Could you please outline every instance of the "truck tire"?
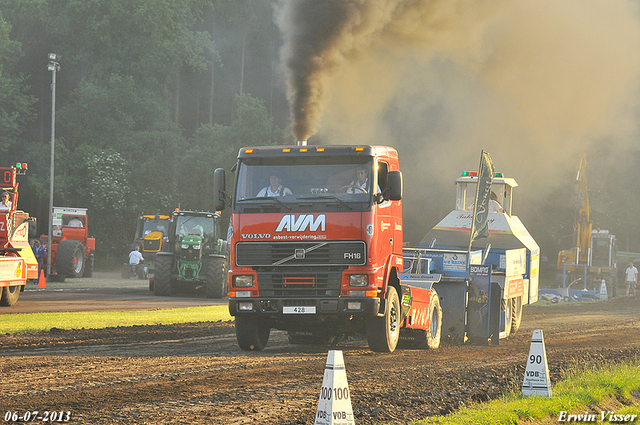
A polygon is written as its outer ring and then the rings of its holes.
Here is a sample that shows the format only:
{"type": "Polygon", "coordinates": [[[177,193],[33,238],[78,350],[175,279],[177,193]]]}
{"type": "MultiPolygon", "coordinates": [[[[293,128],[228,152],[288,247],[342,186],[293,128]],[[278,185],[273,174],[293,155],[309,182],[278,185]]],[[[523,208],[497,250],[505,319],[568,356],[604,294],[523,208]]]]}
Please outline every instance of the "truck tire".
{"type": "Polygon", "coordinates": [[[153,288],[155,296],[172,296],[171,283],[171,270],[173,262],[173,256],[167,255],[163,255],[156,258],[155,271],[153,288]]]}
{"type": "Polygon", "coordinates": [[[502,299],[501,307],[501,311],[504,312],[505,323],[504,324],[504,330],[507,338],[511,332],[512,320],[512,308],[513,302],[512,304],[512,299],[502,299]]]}
{"type": "Polygon", "coordinates": [[[0,296],[0,306],[10,306],[16,303],[19,297],[21,290],[22,286],[9,286],[0,288],[1,295],[0,296]]]}
{"type": "Polygon", "coordinates": [[[217,257],[210,257],[208,261],[207,278],[205,293],[207,298],[222,298],[226,295],[227,291],[228,273],[225,258],[217,257]]]}
{"type": "Polygon", "coordinates": [[[426,332],[426,346],[430,349],[435,349],[439,348],[441,339],[442,317],[442,309],[440,305],[439,297],[435,291],[431,291],[431,294],[429,308],[429,328],[426,332]]]}
{"type": "Polygon", "coordinates": [[[270,333],[270,325],[268,321],[258,320],[259,318],[254,316],[238,315],[235,318],[235,328],[238,345],[242,350],[249,351],[261,351],[266,347],[270,333]]]}
{"type": "Polygon", "coordinates": [[[385,307],[385,314],[381,317],[372,317],[367,320],[365,328],[367,341],[370,349],[376,352],[393,352],[398,344],[400,329],[400,315],[401,313],[399,300],[396,289],[389,285],[385,307]]]}
{"type": "Polygon", "coordinates": [[[55,258],[55,268],[57,273],[68,277],[77,278],[82,277],[85,269],[85,256],[84,247],[80,241],[74,240],[62,240],[58,245],[55,258]]]}
{"type": "Polygon", "coordinates": [[[511,326],[511,334],[515,334],[518,330],[520,326],[522,317],[522,296],[517,297],[512,299],[511,317],[512,315],[511,326]]]}

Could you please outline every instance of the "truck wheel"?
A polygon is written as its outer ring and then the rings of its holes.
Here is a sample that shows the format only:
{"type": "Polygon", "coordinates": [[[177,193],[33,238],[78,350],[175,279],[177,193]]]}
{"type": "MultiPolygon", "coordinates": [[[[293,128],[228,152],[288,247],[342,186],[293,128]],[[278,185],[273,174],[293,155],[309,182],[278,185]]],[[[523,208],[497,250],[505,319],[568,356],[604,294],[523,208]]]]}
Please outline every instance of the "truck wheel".
{"type": "Polygon", "coordinates": [[[205,291],[207,298],[223,298],[227,292],[227,284],[228,278],[225,258],[211,257],[208,262],[207,277],[207,281],[205,291]]]}
{"type": "Polygon", "coordinates": [[[0,306],[10,306],[16,303],[19,297],[21,290],[21,286],[9,286],[0,288],[1,295],[0,296],[0,306]]]}
{"type": "Polygon", "coordinates": [[[431,294],[429,308],[429,328],[426,333],[426,344],[429,349],[435,349],[439,348],[441,339],[442,317],[442,311],[439,300],[439,297],[435,291],[432,291],[431,294]]]}
{"type": "Polygon", "coordinates": [[[58,274],[61,274],[70,277],[77,278],[82,277],[85,267],[85,255],[84,248],[81,242],[76,240],[62,240],[58,246],[55,258],[55,268],[58,274]]]}
{"type": "Polygon", "coordinates": [[[512,299],[506,299],[508,300],[503,299],[501,303],[501,309],[504,314],[505,321],[504,326],[504,330],[507,338],[511,332],[512,320],[512,299]]]}
{"type": "Polygon", "coordinates": [[[270,333],[270,325],[267,321],[261,320],[253,316],[237,315],[235,318],[235,328],[238,345],[242,350],[249,351],[261,351],[266,347],[270,333]]]}
{"type": "Polygon", "coordinates": [[[167,256],[163,255],[156,258],[155,271],[153,288],[155,296],[170,296],[172,292],[171,289],[171,271],[173,260],[173,256],[167,256]]]}
{"type": "Polygon", "coordinates": [[[511,323],[511,334],[515,334],[518,330],[520,326],[522,317],[522,296],[518,296],[520,297],[513,298],[512,301],[511,314],[512,318],[511,323]]]}
{"type": "Polygon", "coordinates": [[[366,335],[369,347],[372,351],[379,352],[393,352],[398,344],[400,327],[400,315],[401,313],[399,299],[395,288],[389,285],[384,316],[380,317],[373,317],[368,319],[366,325],[366,335]]]}

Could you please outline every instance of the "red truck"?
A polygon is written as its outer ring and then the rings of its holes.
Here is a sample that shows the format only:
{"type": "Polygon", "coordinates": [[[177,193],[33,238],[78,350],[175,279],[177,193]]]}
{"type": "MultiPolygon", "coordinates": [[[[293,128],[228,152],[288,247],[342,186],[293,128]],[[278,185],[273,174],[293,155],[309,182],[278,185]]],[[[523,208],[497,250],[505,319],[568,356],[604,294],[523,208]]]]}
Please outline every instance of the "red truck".
{"type": "Polygon", "coordinates": [[[23,288],[26,284],[27,279],[38,279],[38,264],[29,243],[29,223],[36,221],[28,213],[17,210],[18,196],[18,188],[17,175],[26,175],[27,163],[20,163],[13,167],[0,167],[0,191],[9,193],[11,205],[8,209],[0,209],[0,306],[10,306],[16,303],[23,288]]]}
{"type": "Polygon", "coordinates": [[[273,146],[240,149],[235,168],[235,182],[232,198],[225,191],[225,173],[223,169],[215,170],[214,197],[216,210],[222,210],[229,204],[232,210],[229,233],[230,253],[229,290],[229,312],[234,316],[238,344],[242,350],[261,350],[266,346],[271,328],[286,330],[292,343],[322,343],[339,334],[350,333],[364,334],[372,351],[393,352],[402,336],[420,346],[438,347],[440,340],[441,312],[438,297],[429,278],[400,280],[403,270],[402,175],[396,149],[380,146],[273,146]]]}

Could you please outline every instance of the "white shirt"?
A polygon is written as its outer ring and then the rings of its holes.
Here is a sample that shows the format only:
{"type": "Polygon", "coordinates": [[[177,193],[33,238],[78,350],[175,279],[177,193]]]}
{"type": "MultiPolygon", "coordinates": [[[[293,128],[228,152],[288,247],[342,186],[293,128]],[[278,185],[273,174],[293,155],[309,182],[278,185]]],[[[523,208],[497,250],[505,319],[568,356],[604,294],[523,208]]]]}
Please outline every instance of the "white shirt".
{"type": "Polygon", "coordinates": [[[129,257],[129,264],[132,265],[136,265],[143,261],[144,259],[142,255],[139,251],[135,250],[130,252],[129,257]]]}
{"type": "Polygon", "coordinates": [[[350,183],[350,186],[353,186],[347,189],[346,193],[350,194],[367,193],[368,193],[368,177],[361,185],[357,180],[350,183]],[[355,188],[360,188],[364,190],[359,190],[355,188]]]}
{"type": "Polygon", "coordinates": [[[0,211],[9,211],[11,209],[11,205],[12,205],[11,201],[7,201],[7,205],[0,203],[0,211]]]}
{"type": "Polygon", "coordinates": [[[626,274],[626,281],[629,282],[634,282],[637,280],[638,270],[635,266],[632,266],[627,268],[625,272],[626,274]]]}
{"type": "Polygon", "coordinates": [[[281,185],[274,191],[271,190],[271,186],[266,187],[260,190],[256,196],[259,197],[275,197],[279,196],[292,195],[292,193],[290,189],[281,185]]]}

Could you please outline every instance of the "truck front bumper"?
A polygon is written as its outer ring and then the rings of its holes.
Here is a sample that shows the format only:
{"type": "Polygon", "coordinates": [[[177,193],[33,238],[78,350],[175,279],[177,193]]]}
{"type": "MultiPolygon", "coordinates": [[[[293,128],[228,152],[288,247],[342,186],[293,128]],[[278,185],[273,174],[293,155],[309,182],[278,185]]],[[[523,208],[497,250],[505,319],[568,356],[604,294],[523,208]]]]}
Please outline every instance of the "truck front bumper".
{"type": "Polygon", "coordinates": [[[378,316],[382,301],[378,298],[354,298],[350,297],[332,298],[317,298],[307,299],[277,298],[269,297],[267,298],[229,298],[229,311],[232,316],[239,314],[254,314],[276,316],[294,316],[299,315],[303,316],[316,315],[337,315],[378,316]]]}

